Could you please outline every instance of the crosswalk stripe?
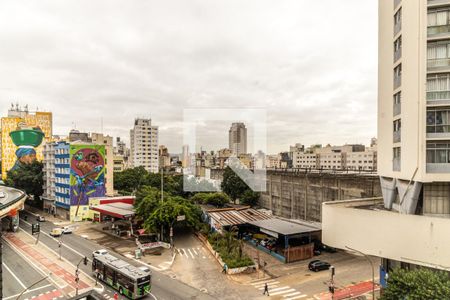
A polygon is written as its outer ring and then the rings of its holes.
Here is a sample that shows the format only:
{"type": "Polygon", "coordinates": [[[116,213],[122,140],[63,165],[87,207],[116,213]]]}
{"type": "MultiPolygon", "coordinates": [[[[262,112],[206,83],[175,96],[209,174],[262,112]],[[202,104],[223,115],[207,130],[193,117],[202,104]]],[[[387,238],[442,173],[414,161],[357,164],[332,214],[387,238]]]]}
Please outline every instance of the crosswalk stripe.
{"type": "Polygon", "coordinates": [[[183,256],[183,254],[181,250],[182,249],[177,249],[179,254],[181,255],[179,256],[183,256]]]}
{"type": "Polygon", "coordinates": [[[293,300],[303,298],[308,296],[306,295],[301,295],[294,297],[290,298],[286,298],[283,300],[293,300]]]}
{"type": "Polygon", "coordinates": [[[184,249],[182,249],[184,254],[188,259],[189,257],[186,250],[184,249]]]}
{"type": "MultiPolygon", "coordinates": [[[[274,284],[276,285],[273,285],[269,286],[269,290],[272,290],[274,288],[278,288],[278,285],[274,284]]],[[[262,288],[258,288],[258,290],[264,290],[264,287],[260,287],[262,288]]]]}
{"type": "Polygon", "coordinates": [[[256,282],[251,283],[251,285],[258,285],[266,283],[270,284],[268,283],[276,281],[274,279],[270,280],[266,280],[268,279],[264,280],[259,280],[256,282]]]}
{"type": "Polygon", "coordinates": [[[295,291],[295,289],[291,289],[287,290],[284,290],[276,292],[270,293],[272,295],[279,295],[287,293],[290,293],[295,291]]]}
{"type": "Polygon", "coordinates": [[[192,253],[190,249],[188,249],[189,252],[193,259],[194,259],[194,255],[192,253]]]}
{"type": "Polygon", "coordinates": [[[197,254],[198,256],[198,254],[195,249],[192,249],[196,256],[197,254]]]}
{"type": "MultiPolygon", "coordinates": [[[[276,285],[281,283],[277,281],[273,282],[272,282],[268,284],[269,288],[273,287],[273,285],[276,285]]],[[[265,286],[265,284],[260,285],[254,287],[256,288],[260,288],[265,286]]]]}
{"type": "Polygon", "coordinates": [[[301,294],[301,292],[296,291],[298,292],[296,292],[282,296],[285,297],[290,297],[295,296],[301,294]]]}
{"type": "Polygon", "coordinates": [[[274,292],[287,289],[291,288],[288,286],[282,286],[284,287],[274,288],[270,288],[269,286],[269,291],[272,292],[274,292]]]}

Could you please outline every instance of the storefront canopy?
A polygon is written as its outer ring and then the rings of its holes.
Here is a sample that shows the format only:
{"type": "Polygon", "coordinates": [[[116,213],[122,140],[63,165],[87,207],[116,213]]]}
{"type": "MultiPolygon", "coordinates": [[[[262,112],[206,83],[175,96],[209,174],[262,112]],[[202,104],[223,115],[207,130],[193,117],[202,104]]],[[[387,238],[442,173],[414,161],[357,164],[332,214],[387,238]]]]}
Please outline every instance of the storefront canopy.
{"type": "Polygon", "coordinates": [[[91,207],[91,209],[96,211],[99,212],[104,215],[108,215],[115,218],[126,219],[130,219],[135,216],[135,211],[133,205],[125,203],[123,203],[117,202],[119,203],[103,204],[91,207]]]}

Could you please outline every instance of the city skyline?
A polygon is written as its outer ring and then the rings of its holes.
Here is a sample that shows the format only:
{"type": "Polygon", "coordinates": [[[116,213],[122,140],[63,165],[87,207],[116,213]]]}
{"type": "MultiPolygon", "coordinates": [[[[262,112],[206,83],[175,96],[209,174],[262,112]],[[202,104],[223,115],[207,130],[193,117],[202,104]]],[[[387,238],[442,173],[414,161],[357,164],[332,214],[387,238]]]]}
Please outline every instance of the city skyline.
{"type": "MultiPolygon", "coordinates": [[[[73,2],[63,5],[46,3],[39,5],[20,6],[13,2],[6,2],[0,18],[5,30],[0,31],[0,39],[5,41],[0,53],[4,59],[4,71],[0,85],[1,114],[5,115],[11,102],[29,105],[30,109],[51,110],[54,114],[55,134],[66,133],[75,126],[78,130],[98,132],[121,137],[129,144],[128,131],[135,117],[151,118],[160,128],[161,143],[172,149],[182,149],[182,112],[184,108],[259,107],[268,110],[268,144],[270,153],[279,152],[299,141],[308,145],[325,141],[332,144],[356,143],[365,141],[376,135],[376,3],[363,3],[359,1],[308,3],[288,1],[283,5],[265,1],[249,2],[245,5],[239,2],[214,3],[200,1],[191,5],[182,2],[164,3],[154,7],[148,3],[131,7],[108,5],[108,14],[97,13],[105,7],[99,2],[86,11],[73,2]],[[359,41],[349,48],[345,41],[353,40],[356,35],[359,41]],[[317,11],[327,22],[315,22],[317,11]],[[161,15],[167,16],[170,10],[169,19],[161,23],[161,15]],[[59,15],[48,14],[54,9],[60,11],[59,15]],[[365,24],[355,29],[354,23],[365,24]],[[171,28],[160,24],[175,24],[171,28]],[[39,22],[44,17],[48,22],[39,22]],[[328,39],[322,38],[325,31],[328,39]]],[[[226,144],[227,124],[213,128],[199,127],[206,132],[212,131],[211,148],[220,148],[226,144]]]]}

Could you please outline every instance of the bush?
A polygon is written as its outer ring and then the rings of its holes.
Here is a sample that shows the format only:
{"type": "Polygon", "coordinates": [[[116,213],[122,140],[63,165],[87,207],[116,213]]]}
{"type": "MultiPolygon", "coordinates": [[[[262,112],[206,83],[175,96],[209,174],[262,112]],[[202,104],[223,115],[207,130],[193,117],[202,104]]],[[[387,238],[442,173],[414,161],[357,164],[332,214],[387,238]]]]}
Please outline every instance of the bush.
{"type": "MultiPolygon", "coordinates": [[[[213,233],[208,236],[208,240],[211,245],[215,251],[219,254],[223,262],[227,264],[228,268],[236,268],[250,266],[254,265],[254,262],[246,255],[239,250],[241,246],[239,241],[233,237],[230,244],[226,236],[221,235],[217,233],[213,233]],[[231,247],[231,251],[229,251],[228,247],[231,247]]],[[[226,234],[231,234],[230,232],[226,234]]]]}

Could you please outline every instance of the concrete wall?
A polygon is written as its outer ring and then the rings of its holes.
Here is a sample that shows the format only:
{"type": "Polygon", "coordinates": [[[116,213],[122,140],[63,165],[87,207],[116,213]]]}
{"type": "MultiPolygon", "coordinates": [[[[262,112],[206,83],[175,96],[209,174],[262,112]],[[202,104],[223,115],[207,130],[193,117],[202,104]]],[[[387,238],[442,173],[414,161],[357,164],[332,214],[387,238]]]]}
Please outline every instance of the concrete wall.
{"type": "Polygon", "coordinates": [[[437,218],[424,216],[400,214],[395,212],[377,209],[366,209],[374,205],[382,206],[382,198],[377,199],[365,199],[323,203],[322,241],[327,245],[342,249],[350,247],[369,255],[446,270],[450,271],[450,235],[450,220],[446,218],[437,218]]]}
{"type": "Polygon", "coordinates": [[[260,205],[264,208],[272,210],[275,215],[287,218],[301,219],[311,221],[321,222],[321,208],[323,202],[330,201],[371,197],[381,197],[381,191],[379,177],[374,175],[346,174],[295,173],[276,171],[267,171],[267,191],[261,194],[260,205]]]}

